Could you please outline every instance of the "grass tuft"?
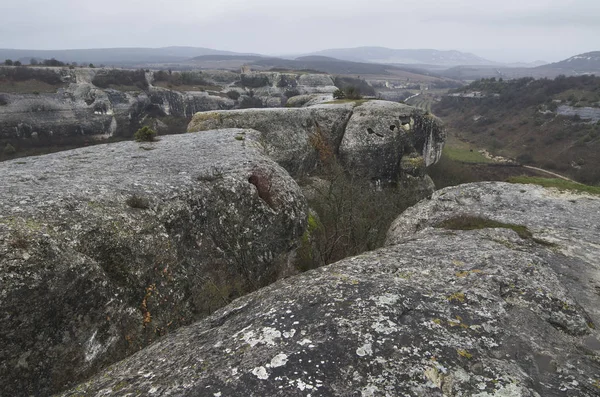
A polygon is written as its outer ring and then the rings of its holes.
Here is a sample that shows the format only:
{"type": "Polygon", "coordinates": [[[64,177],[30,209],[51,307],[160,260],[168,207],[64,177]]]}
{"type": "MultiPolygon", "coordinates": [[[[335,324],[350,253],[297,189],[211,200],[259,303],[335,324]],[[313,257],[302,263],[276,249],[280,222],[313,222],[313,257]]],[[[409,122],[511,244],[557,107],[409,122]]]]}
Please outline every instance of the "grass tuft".
{"type": "Polygon", "coordinates": [[[503,228],[513,230],[523,239],[532,239],[533,235],[525,226],[513,224],[509,224],[496,221],[481,217],[464,215],[462,216],[457,216],[443,221],[434,226],[437,227],[452,230],[475,230],[489,228],[503,228]]]}

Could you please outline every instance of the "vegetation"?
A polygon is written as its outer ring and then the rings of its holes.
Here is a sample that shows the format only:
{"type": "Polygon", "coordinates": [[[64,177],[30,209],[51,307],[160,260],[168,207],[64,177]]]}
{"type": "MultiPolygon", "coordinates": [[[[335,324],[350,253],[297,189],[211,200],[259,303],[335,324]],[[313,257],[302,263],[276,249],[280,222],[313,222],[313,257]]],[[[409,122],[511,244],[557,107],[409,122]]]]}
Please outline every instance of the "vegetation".
{"type": "Polygon", "coordinates": [[[237,91],[233,90],[231,90],[227,92],[227,97],[233,100],[237,100],[240,98],[241,94],[237,91]]]}
{"type": "Polygon", "coordinates": [[[557,178],[547,178],[535,177],[519,176],[509,178],[507,182],[526,184],[533,184],[542,186],[555,188],[566,191],[572,191],[600,195],[600,187],[595,186],[591,186],[557,178]]]}
{"type": "Polygon", "coordinates": [[[532,239],[533,235],[525,226],[513,224],[504,223],[477,216],[463,215],[447,219],[435,225],[435,227],[452,230],[475,230],[489,228],[503,228],[513,230],[523,239],[532,239]]]}
{"type": "Polygon", "coordinates": [[[139,142],[151,142],[155,140],[156,134],[157,136],[156,131],[152,130],[148,126],[144,126],[136,131],[134,135],[134,139],[139,142]]]}
{"type": "Polygon", "coordinates": [[[147,209],[151,206],[147,198],[137,194],[133,194],[127,198],[126,203],[129,207],[137,209],[147,209]]]}
{"type": "Polygon", "coordinates": [[[308,218],[308,229],[302,240],[302,244],[298,253],[297,268],[304,271],[332,263],[341,259],[378,248],[383,245],[387,231],[395,218],[409,206],[417,201],[408,190],[401,187],[389,186],[381,190],[376,189],[370,182],[347,173],[339,163],[334,151],[318,128],[309,141],[318,154],[320,176],[299,182],[304,186],[310,208],[314,211],[308,218]]]}
{"type": "Polygon", "coordinates": [[[16,152],[16,150],[14,146],[9,143],[8,142],[5,146],[3,151],[5,155],[10,156],[14,155],[16,152]]]}
{"type": "Polygon", "coordinates": [[[8,59],[6,59],[4,63],[4,65],[9,66],[13,66],[13,64],[14,64],[12,60],[8,59]]]}
{"type": "Polygon", "coordinates": [[[187,72],[180,72],[162,71],[162,70],[154,73],[154,82],[165,82],[169,86],[200,86],[211,87],[214,85],[209,82],[202,76],[202,72],[191,71],[187,72]]]}
{"type": "Polygon", "coordinates": [[[102,88],[110,88],[137,89],[144,90],[148,88],[148,84],[145,76],[145,72],[143,69],[137,70],[132,70],[112,69],[97,73],[92,82],[95,86],[102,88]]]}
{"type": "Polygon", "coordinates": [[[360,95],[372,96],[376,95],[375,89],[367,82],[363,79],[347,77],[341,77],[339,76],[334,79],[334,83],[336,87],[344,93],[345,98],[352,99],[359,99],[360,95]]]}
{"type": "Polygon", "coordinates": [[[37,80],[52,85],[61,85],[62,81],[59,74],[52,70],[23,67],[17,67],[13,68],[0,68],[0,84],[19,82],[30,80],[37,80]]]}
{"type": "Polygon", "coordinates": [[[242,74],[241,79],[241,83],[243,87],[252,88],[257,88],[264,87],[269,85],[269,80],[267,76],[259,74],[242,74]]]}
{"type": "Polygon", "coordinates": [[[493,78],[476,81],[460,89],[451,91],[456,96],[445,96],[438,102],[433,102],[432,109],[447,125],[450,133],[472,143],[475,147],[487,149],[494,154],[516,159],[523,164],[529,164],[563,173],[583,183],[595,185],[600,183],[600,158],[596,155],[600,147],[600,125],[578,116],[562,116],[557,113],[563,105],[575,109],[583,106],[600,108],[600,77],[591,76],[559,77],[553,80],[527,78],[505,81],[493,78]]]}

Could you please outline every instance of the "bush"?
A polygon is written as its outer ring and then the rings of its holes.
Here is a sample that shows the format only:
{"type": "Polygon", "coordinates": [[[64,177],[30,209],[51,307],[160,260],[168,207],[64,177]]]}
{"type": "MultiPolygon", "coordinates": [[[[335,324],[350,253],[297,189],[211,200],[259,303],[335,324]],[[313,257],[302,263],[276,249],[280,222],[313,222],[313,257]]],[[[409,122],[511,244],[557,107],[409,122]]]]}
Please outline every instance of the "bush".
{"type": "MultiPolygon", "coordinates": [[[[335,86],[342,90],[348,95],[348,88],[351,88],[351,91],[356,92],[360,95],[375,96],[376,94],[375,90],[369,83],[362,79],[353,78],[347,77],[336,77],[334,81],[335,86]]],[[[358,98],[348,98],[351,99],[360,99],[358,98]]]]}
{"type": "Polygon", "coordinates": [[[16,152],[16,150],[14,146],[9,143],[7,143],[3,150],[4,154],[9,156],[15,154],[16,152]]]}
{"type": "Polygon", "coordinates": [[[522,164],[530,164],[534,162],[534,160],[531,154],[529,153],[524,153],[519,155],[518,155],[516,159],[517,161],[518,162],[522,164]]]}
{"type": "Polygon", "coordinates": [[[108,88],[111,86],[134,86],[143,90],[147,88],[148,86],[146,79],[144,70],[122,70],[115,69],[102,72],[97,74],[91,82],[96,86],[102,88],[108,88]]]}
{"type": "Polygon", "coordinates": [[[166,82],[170,85],[176,86],[187,85],[196,85],[207,86],[211,84],[205,80],[201,74],[201,72],[185,72],[175,73],[163,71],[162,70],[154,73],[154,81],[161,82],[166,82]]]}
{"type": "Polygon", "coordinates": [[[297,89],[293,88],[285,91],[284,96],[289,99],[290,98],[301,95],[300,94],[300,93],[297,89]]]}
{"type": "Polygon", "coordinates": [[[339,260],[381,247],[384,243],[387,231],[395,218],[417,200],[405,195],[402,187],[388,187],[379,192],[370,182],[350,176],[333,160],[322,184],[315,187],[315,193],[308,198],[309,205],[316,213],[309,216],[307,233],[303,236],[299,250],[296,266],[300,272],[330,264],[339,260]]]}
{"type": "Polygon", "coordinates": [[[345,97],[344,90],[343,92],[340,88],[333,93],[333,97],[336,99],[344,99],[345,97]]]}
{"type": "MultiPolygon", "coordinates": [[[[6,80],[12,82],[31,80],[37,80],[52,85],[58,85],[62,83],[61,79],[59,74],[52,70],[28,68],[24,67],[18,67],[14,68],[4,68],[0,69],[0,80],[6,80]]],[[[14,66],[18,66],[16,62],[14,66]]]]}
{"type": "Polygon", "coordinates": [[[226,93],[227,97],[233,100],[237,100],[239,99],[241,95],[238,91],[232,90],[231,90],[226,93]]]}
{"type": "Polygon", "coordinates": [[[9,59],[5,60],[4,64],[7,66],[11,66],[13,65],[13,61],[9,59]]]}
{"type": "Polygon", "coordinates": [[[153,142],[157,134],[156,131],[152,130],[148,126],[144,126],[136,131],[134,135],[134,139],[139,142],[153,142]]]}
{"type": "Polygon", "coordinates": [[[265,106],[264,105],[261,99],[253,96],[243,96],[241,100],[239,105],[241,109],[252,108],[262,108],[265,106]]]}
{"type": "Polygon", "coordinates": [[[132,194],[131,196],[127,198],[126,203],[129,207],[137,209],[147,209],[151,206],[149,200],[144,197],[137,194],[132,194]]]}
{"type": "Polygon", "coordinates": [[[362,97],[360,89],[354,86],[349,86],[344,89],[345,98],[350,99],[362,99],[362,97]]]}
{"type": "Polygon", "coordinates": [[[241,77],[241,84],[245,87],[254,88],[258,88],[263,87],[269,85],[269,81],[267,76],[261,75],[249,75],[243,74],[241,77]]]}

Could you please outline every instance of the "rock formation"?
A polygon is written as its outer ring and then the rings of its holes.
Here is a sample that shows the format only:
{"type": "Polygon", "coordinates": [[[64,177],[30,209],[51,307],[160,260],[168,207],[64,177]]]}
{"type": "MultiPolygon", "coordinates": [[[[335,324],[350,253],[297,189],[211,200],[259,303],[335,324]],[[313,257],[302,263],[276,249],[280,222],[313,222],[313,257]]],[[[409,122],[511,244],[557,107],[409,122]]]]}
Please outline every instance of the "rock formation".
{"type": "Polygon", "coordinates": [[[313,106],[305,108],[255,109],[228,111],[204,112],[195,114],[187,130],[193,132],[223,128],[251,128],[262,132],[262,140],[269,155],[294,176],[313,172],[317,166],[320,155],[324,149],[338,156],[342,165],[347,171],[373,181],[396,182],[407,176],[429,181],[426,185],[431,186],[430,180],[424,175],[424,169],[439,159],[445,139],[445,133],[440,123],[420,110],[401,104],[383,101],[356,102],[313,106]]]}
{"type": "Polygon", "coordinates": [[[182,329],[104,371],[62,396],[119,396],[142,395],[171,396],[402,396],[600,396],[600,267],[598,263],[600,234],[600,198],[559,192],[531,186],[496,183],[483,183],[447,188],[403,214],[389,231],[388,247],[284,280],[241,298],[206,319],[182,329]]]}
{"type": "MultiPolygon", "coordinates": [[[[86,143],[105,140],[112,137],[130,137],[142,125],[149,124],[161,134],[183,132],[193,114],[204,111],[251,107],[279,107],[285,105],[288,99],[297,95],[309,95],[309,99],[325,96],[331,100],[336,88],[330,76],[317,74],[269,73],[256,73],[242,74],[224,71],[203,71],[198,74],[209,87],[161,87],[155,80],[155,73],[120,69],[82,69],[38,68],[48,74],[57,73],[56,92],[3,93],[0,86],[0,150],[8,143],[18,148],[63,145],[81,146],[86,143]],[[112,74],[127,83],[132,76],[138,79],[125,85],[99,84],[112,74]]],[[[36,68],[28,68],[34,78],[36,68]]]]}
{"type": "Polygon", "coordinates": [[[136,351],[172,330],[206,316],[236,297],[271,283],[287,271],[289,257],[297,240],[304,232],[308,213],[306,203],[298,186],[284,170],[263,153],[256,131],[242,130],[221,131],[163,137],[152,143],[121,142],[0,163],[0,367],[0,395],[47,395],[97,372],[101,368],[136,351]]]}

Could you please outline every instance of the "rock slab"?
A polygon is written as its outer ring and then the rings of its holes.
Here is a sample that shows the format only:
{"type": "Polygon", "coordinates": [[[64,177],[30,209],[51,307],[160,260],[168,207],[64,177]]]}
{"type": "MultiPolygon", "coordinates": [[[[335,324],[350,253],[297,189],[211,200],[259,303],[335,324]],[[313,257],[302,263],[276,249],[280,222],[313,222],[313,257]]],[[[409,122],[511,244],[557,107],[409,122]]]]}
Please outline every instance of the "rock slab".
{"type": "Polygon", "coordinates": [[[388,247],[284,280],[239,299],[208,318],[184,328],[115,365],[62,396],[119,396],[142,395],[171,396],[401,396],[600,396],[600,266],[597,259],[600,255],[600,198],[552,191],[532,186],[484,182],[445,189],[401,215],[389,233],[388,247]],[[437,227],[439,221],[465,215],[494,217],[502,222],[519,224],[531,231],[522,237],[509,227],[468,230],[450,230],[437,227]]]}
{"type": "Polygon", "coordinates": [[[283,169],[265,155],[260,146],[257,132],[248,130],[227,130],[165,137],[153,143],[122,142],[0,163],[0,366],[0,395],[49,395],[144,347],[161,336],[211,313],[234,298],[268,284],[285,272],[296,241],[304,232],[307,215],[307,205],[299,187],[283,169]]]}

